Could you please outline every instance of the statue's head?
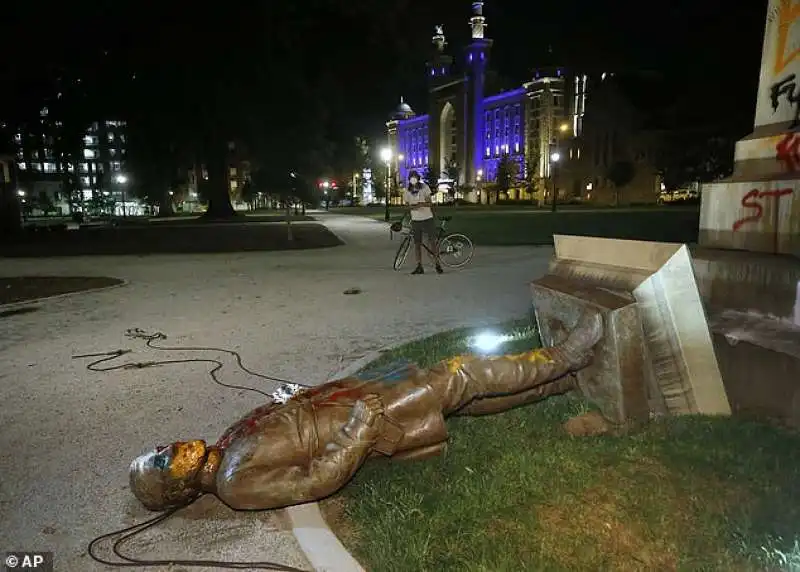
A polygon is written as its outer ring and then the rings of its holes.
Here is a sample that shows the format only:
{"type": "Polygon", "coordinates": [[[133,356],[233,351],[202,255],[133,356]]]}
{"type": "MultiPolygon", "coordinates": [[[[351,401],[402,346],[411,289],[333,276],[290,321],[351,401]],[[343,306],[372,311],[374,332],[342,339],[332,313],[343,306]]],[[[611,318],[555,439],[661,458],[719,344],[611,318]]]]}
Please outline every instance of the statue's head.
{"type": "Polygon", "coordinates": [[[204,441],[197,440],[186,442],[177,442],[167,446],[158,447],[154,450],[140,456],[130,464],[130,484],[132,492],[141,503],[150,510],[163,510],[187,505],[202,493],[201,484],[201,475],[210,451],[204,441]]]}

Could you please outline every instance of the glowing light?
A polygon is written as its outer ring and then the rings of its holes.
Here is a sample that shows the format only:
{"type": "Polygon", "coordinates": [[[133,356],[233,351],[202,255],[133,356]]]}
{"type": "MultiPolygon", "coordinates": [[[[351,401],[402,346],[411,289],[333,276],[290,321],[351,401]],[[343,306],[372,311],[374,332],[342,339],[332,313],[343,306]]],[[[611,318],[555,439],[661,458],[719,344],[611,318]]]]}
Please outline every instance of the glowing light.
{"type": "Polygon", "coordinates": [[[116,176],[116,182],[120,184],[124,184],[127,183],[128,179],[126,175],[121,174],[116,176]]]}
{"type": "Polygon", "coordinates": [[[666,185],[663,183],[661,183],[660,186],[661,191],[665,191],[666,189],[666,185]]]}
{"type": "Polygon", "coordinates": [[[26,192],[24,190],[20,189],[17,191],[17,195],[21,197],[22,197],[26,196],[26,192]]]}
{"type": "Polygon", "coordinates": [[[560,161],[561,157],[560,153],[556,152],[555,152],[551,154],[551,160],[552,162],[556,162],[560,161]]]}
{"type": "Polygon", "coordinates": [[[491,352],[499,348],[504,343],[509,340],[508,336],[498,334],[491,332],[484,332],[474,337],[471,341],[471,346],[477,350],[483,352],[491,352]]]}
{"type": "Polygon", "coordinates": [[[386,147],[381,149],[380,154],[381,159],[386,163],[390,162],[392,158],[392,151],[390,148],[386,147]]]}
{"type": "Polygon", "coordinates": [[[593,188],[593,183],[591,182],[586,184],[586,190],[591,191],[593,188]]]}
{"type": "Polygon", "coordinates": [[[566,132],[568,129],[569,128],[567,124],[565,123],[563,124],[561,124],[559,128],[561,132],[566,132]]]}

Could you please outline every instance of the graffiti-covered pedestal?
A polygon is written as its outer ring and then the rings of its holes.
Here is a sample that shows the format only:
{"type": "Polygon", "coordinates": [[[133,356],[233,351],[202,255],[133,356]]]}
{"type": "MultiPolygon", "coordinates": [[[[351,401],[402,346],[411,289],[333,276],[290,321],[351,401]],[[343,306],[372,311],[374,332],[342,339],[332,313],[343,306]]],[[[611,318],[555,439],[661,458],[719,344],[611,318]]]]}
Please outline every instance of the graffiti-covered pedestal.
{"type": "Polygon", "coordinates": [[[700,244],[707,247],[740,249],[749,251],[800,255],[800,161],[800,46],[800,0],[769,0],[756,111],[753,133],[738,142],[736,146],[734,174],[728,181],[704,186],[700,222],[700,244]]]}

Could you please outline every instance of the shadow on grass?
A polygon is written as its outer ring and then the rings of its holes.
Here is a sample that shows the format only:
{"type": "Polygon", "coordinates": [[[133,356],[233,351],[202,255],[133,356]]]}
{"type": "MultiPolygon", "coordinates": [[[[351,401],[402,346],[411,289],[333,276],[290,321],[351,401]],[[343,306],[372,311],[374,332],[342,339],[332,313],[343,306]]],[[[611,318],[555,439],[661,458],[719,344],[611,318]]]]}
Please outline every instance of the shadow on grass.
{"type": "MultiPolygon", "coordinates": [[[[729,418],[691,416],[654,421],[639,431],[616,437],[571,438],[562,428],[563,422],[591,407],[576,396],[564,396],[490,417],[449,419],[451,439],[445,456],[418,462],[369,462],[349,486],[322,505],[330,525],[367,569],[384,571],[449,570],[726,570],[790,569],[800,563],[800,548],[794,544],[800,536],[800,437],[766,425],[729,418]]],[[[459,330],[410,344],[380,358],[383,363],[405,358],[425,366],[465,350],[470,330],[459,330]]],[[[536,334],[521,321],[507,328],[520,336],[508,353],[530,348],[536,334]]]]}

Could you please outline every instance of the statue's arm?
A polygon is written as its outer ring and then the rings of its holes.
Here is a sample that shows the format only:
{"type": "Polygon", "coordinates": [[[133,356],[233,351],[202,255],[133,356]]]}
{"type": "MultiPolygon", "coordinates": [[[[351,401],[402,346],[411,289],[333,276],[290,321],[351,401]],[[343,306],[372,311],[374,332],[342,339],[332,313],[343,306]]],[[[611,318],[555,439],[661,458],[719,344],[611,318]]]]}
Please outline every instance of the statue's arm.
{"type": "Polygon", "coordinates": [[[333,441],[325,445],[323,452],[304,465],[235,467],[224,471],[218,482],[217,493],[220,499],[232,508],[242,510],[259,510],[274,509],[321,499],[337,491],[350,480],[366,459],[378,437],[377,420],[383,411],[380,399],[374,395],[356,403],[348,421],[337,433],[333,441]]]}

